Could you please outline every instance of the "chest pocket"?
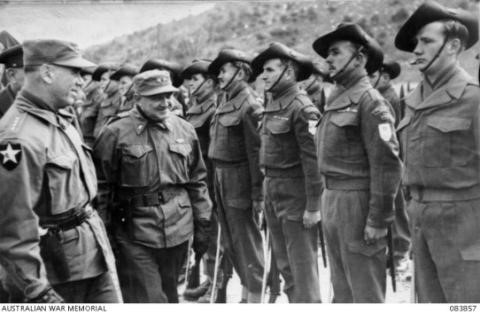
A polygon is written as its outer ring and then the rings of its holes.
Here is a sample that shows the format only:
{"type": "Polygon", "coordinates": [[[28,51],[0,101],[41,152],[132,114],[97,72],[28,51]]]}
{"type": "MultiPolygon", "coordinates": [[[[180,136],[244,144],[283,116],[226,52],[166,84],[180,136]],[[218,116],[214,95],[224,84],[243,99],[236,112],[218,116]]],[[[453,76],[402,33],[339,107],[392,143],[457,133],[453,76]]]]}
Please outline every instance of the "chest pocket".
{"type": "Polygon", "coordinates": [[[78,193],[79,186],[83,186],[84,185],[81,180],[78,167],[78,161],[76,155],[72,152],[51,158],[48,159],[45,169],[48,180],[48,185],[51,202],[51,212],[53,215],[62,213],[70,209],[70,205],[75,204],[74,193],[78,193]]]}
{"type": "Polygon", "coordinates": [[[473,136],[470,131],[471,125],[471,120],[463,118],[431,116],[427,120],[423,135],[424,139],[422,142],[422,150],[423,162],[426,167],[440,167],[461,166],[466,164],[475,158],[476,150],[473,136]]]}
{"type": "Polygon", "coordinates": [[[265,120],[265,127],[264,131],[262,135],[262,141],[265,147],[265,151],[267,154],[276,153],[280,153],[284,154],[284,148],[288,149],[288,148],[292,149],[295,145],[294,140],[292,143],[291,127],[291,123],[289,119],[270,118],[265,120]]]}
{"type": "Polygon", "coordinates": [[[157,173],[152,173],[157,169],[153,166],[155,161],[153,149],[150,145],[130,145],[122,148],[121,169],[120,179],[121,181],[121,185],[125,187],[141,187],[148,186],[151,182],[150,178],[157,173]]]}
{"type": "Polygon", "coordinates": [[[330,148],[329,152],[331,156],[348,157],[357,156],[364,153],[359,122],[358,112],[333,112],[329,119],[329,126],[327,127],[326,138],[330,148]]]}
{"type": "Polygon", "coordinates": [[[221,115],[218,119],[219,124],[218,129],[216,135],[216,144],[219,146],[218,149],[228,156],[238,156],[243,155],[245,149],[245,145],[243,133],[242,118],[241,120],[240,112],[235,112],[232,114],[227,114],[221,115]]]}

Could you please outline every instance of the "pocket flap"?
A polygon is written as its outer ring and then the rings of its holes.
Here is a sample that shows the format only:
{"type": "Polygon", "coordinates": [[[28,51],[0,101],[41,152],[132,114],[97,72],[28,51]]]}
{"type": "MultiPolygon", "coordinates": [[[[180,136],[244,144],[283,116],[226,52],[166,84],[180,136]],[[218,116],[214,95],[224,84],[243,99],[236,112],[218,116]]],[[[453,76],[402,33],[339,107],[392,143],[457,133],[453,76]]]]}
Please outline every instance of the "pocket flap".
{"type": "Polygon", "coordinates": [[[124,146],[122,150],[124,155],[133,156],[131,157],[139,158],[146,154],[146,153],[151,151],[154,149],[149,145],[131,145],[127,146],[124,146]]]}
{"type": "Polygon", "coordinates": [[[191,153],[192,149],[190,144],[186,143],[170,143],[169,146],[169,150],[173,152],[177,153],[185,157],[186,157],[191,153]]]}
{"type": "Polygon", "coordinates": [[[235,126],[240,124],[241,120],[240,116],[236,115],[222,115],[219,119],[219,123],[226,127],[235,126]]]}
{"type": "Polygon", "coordinates": [[[286,133],[290,131],[290,121],[288,120],[272,119],[274,120],[270,120],[266,121],[266,126],[269,131],[273,134],[281,134],[286,133]]]}
{"type": "Polygon", "coordinates": [[[69,170],[72,169],[75,162],[77,158],[72,152],[71,154],[67,154],[54,157],[49,159],[47,163],[55,166],[61,168],[69,170]]]}
{"type": "Polygon", "coordinates": [[[351,126],[357,126],[359,123],[357,117],[357,113],[353,112],[343,112],[345,113],[340,113],[332,114],[330,121],[334,124],[340,127],[351,126]]]}
{"type": "Polygon", "coordinates": [[[445,133],[445,132],[460,131],[469,129],[471,125],[471,120],[467,119],[451,117],[431,117],[427,120],[427,124],[431,127],[445,133]]]}

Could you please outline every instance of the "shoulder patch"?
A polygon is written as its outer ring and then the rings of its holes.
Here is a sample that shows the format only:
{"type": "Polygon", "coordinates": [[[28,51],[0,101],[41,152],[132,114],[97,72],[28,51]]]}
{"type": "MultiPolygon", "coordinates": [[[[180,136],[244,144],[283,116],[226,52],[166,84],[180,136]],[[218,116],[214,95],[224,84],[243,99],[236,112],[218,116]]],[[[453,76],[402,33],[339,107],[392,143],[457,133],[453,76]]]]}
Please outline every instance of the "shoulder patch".
{"type": "Polygon", "coordinates": [[[10,171],[16,168],[20,163],[22,156],[22,149],[21,144],[12,142],[8,142],[0,144],[0,163],[6,170],[10,171]]]}

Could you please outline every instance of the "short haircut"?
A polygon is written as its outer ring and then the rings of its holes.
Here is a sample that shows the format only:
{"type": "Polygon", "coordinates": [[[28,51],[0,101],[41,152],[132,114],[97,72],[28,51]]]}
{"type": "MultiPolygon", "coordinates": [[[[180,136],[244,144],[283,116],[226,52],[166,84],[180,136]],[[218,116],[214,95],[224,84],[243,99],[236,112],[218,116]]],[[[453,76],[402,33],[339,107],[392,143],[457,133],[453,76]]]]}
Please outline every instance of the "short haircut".
{"type": "Polygon", "coordinates": [[[451,19],[447,19],[449,20],[443,20],[439,21],[443,24],[443,33],[445,37],[446,40],[457,38],[460,40],[462,47],[461,51],[465,47],[469,37],[469,32],[466,26],[459,22],[459,21],[451,19]]]}
{"type": "Polygon", "coordinates": [[[300,68],[297,62],[294,61],[290,59],[281,58],[280,61],[283,66],[288,67],[290,66],[293,70],[295,77],[296,81],[298,79],[298,75],[299,75],[300,68]]]}
{"type": "Polygon", "coordinates": [[[250,78],[252,74],[252,70],[249,64],[245,62],[239,61],[236,61],[232,62],[232,65],[238,69],[243,70],[244,74],[245,74],[244,79],[244,81],[249,81],[250,78]]]}

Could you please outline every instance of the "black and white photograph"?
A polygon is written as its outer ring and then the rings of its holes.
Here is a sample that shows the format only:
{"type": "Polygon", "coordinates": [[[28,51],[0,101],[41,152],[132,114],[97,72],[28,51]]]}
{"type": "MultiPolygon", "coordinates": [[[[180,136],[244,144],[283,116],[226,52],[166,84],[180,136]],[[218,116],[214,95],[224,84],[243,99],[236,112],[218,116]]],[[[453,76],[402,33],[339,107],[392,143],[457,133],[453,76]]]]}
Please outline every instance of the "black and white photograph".
{"type": "Polygon", "coordinates": [[[331,312],[347,304],[386,304],[368,313],[390,311],[394,305],[408,305],[407,311],[421,310],[415,304],[441,304],[444,312],[477,312],[480,307],[480,87],[479,0],[356,0],[264,1],[60,0],[4,0],[0,2],[0,312],[117,312],[119,304],[157,305],[146,312],[160,312],[163,304],[211,304],[199,311],[268,311],[264,304],[311,304],[305,309],[331,312]],[[242,310],[242,302],[258,306],[242,310]],[[230,304],[220,309],[213,304],[230,304]]]}

